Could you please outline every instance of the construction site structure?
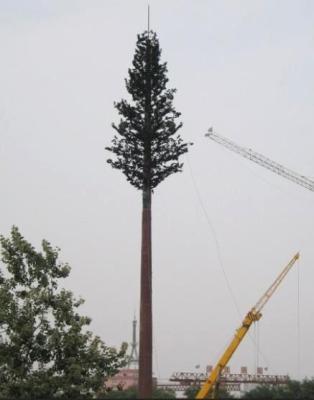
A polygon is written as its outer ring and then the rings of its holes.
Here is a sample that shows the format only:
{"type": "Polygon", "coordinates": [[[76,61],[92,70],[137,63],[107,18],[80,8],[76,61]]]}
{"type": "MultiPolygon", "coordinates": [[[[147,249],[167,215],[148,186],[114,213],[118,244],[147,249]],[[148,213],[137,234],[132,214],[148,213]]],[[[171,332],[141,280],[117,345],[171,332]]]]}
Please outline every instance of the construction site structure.
{"type": "MultiPolygon", "coordinates": [[[[254,374],[249,374],[246,367],[242,367],[240,371],[246,371],[239,373],[222,372],[220,376],[220,383],[223,388],[230,392],[243,392],[253,385],[261,385],[278,386],[287,384],[289,380],[289,375],[284,375],[264,374],[260,368],[260,373],[254,374]]],[[[189,388],[194,386],[199,387],[207,380],[208,374],[205,372],[173,372],[168,382],[162,383],[158,382],[157,387],[165,389],[172,389],[178,392],[184,392],[189,388]]]]}
{"type": "Polygon", "coordinates": [[[299,253],[297,253],[285,267],[273,283],[255,305],[247,314],[244,319],[241,326],[237,329],[231,342],[218,361],[214,368],[213,368],[205,382],[196,396],[197,399],[203,399],[207,397],[209,393],[216,391],[221,375],[234,353],[237,349],[253,323],[259,320],[262,316],[261,311],[287,274],[295,263],[299,258],[299,253]]]}
{"type": "Polygon", "coordinates": [[[253,150],[240,146],[232,141],[214,132],[212,126],[205,135],[205,136],[228,149],[243,156],[243,157],[248,159],[267,169],[272,171],[277,174],[311,191],[314,191],[314,181],[311,179],[293,171],[253,150]]]}

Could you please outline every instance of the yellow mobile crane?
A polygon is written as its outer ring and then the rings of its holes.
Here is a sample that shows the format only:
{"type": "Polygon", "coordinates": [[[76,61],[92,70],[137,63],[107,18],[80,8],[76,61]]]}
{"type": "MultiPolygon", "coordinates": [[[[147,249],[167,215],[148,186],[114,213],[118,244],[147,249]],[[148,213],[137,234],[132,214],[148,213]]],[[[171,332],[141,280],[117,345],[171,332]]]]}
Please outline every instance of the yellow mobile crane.
{"type": "Polygon", "coordinates": [[[257,321],[262,317],[261,311],[274,292],[297,260],[299,259],[299,253],[297,253],[290,261],[276,279],[273,283],[256,304],[247,314],[244,319],[241,326],[237,330],[231,342],[211,372],[207,380],[196,395],[196,399],[205,399],[209,393],[213,391],[218,382],[221,373],[238,347],[248,331],[253,322],[257,321]]]}

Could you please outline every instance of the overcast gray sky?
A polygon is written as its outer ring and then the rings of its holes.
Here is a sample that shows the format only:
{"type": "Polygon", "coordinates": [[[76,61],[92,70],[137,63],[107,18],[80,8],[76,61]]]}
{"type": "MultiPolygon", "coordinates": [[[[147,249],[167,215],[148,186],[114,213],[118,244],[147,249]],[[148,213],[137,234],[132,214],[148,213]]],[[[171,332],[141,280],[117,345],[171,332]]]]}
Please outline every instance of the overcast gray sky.
{"type": "MultiPolygon", "coordinates": [[[[216,361],[244,315],[257,300],[296,251],[301,250],[301,260],[288,276],[266,307],[259,325],[260,365],[267,366],[270,373],[289,374],[293,377],[314,376],[314,301],[313,193],[288,181],[232,153],[203,136],[211,124],[216,131],[240,144],[253,149],[309,177],[314,177],[314,109],[314,1],[222,1],[152,0],[151,5],[151,26],[159,35],[163,60],[168,62],[170,86],[179,89],[174,102],[184,123],[181,133],[185,140],[194,142],[188,157],[184,157],[184,172],[168,178],[155,192],[153,202],[154,373],[161,378],[167,378],[174,370],[192,371],[198,363],[202,369],[216,361]],[[226,275],[241,313],[237,310],[226,281],[226,275]],[[298,342],[298,316],[300,320],[300,338],[298,342]],[[298,314],[298,293],[301,299],[298,314]]],[[[65,285],[87,300],[82,311],[93,318],[92,328],[107,344],[119,346],[122,341],[130,341],[132,316],[139,311],[139,285],[141,195],[107,164],[105,149],[114,134],[110,124],[118,118],[112,102],[126,96],[124,81],[132,60],[137,34],[146,28],[147,1],[97,0],[27,0],[0,0],[0,92],[1,233],[7,235],[13,223],[17,225],[26,238],[37,246],[44,237],[62,249],[61,258],[71,264],[72,272],[65,285]]],[[[256,360],[256,349],[248,337],[229,364],[235,373],[241,365],[247,365],[252,373],[256,360]]]]}

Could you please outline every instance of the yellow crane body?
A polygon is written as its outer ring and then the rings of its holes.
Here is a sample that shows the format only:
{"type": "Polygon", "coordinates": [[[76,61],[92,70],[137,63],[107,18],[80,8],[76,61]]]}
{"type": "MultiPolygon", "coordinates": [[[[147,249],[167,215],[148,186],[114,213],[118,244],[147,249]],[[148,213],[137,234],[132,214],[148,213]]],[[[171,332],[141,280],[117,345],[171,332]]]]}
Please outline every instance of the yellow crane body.
{"type": "Polygon", "coordinates": [[[196,395],[196,399],[204,399],[209,393],[213,391],[222,371],[226,366],[248,331],[253,322],[257,321],[262,317],[261,311],[264,306],[299,257],[299,253],[297,253],[290,261],[273,283],[256,304],[247,314],[244,319],[241,326],[237,330],[231,342],[211,372],[207,380],[196,395]]]}

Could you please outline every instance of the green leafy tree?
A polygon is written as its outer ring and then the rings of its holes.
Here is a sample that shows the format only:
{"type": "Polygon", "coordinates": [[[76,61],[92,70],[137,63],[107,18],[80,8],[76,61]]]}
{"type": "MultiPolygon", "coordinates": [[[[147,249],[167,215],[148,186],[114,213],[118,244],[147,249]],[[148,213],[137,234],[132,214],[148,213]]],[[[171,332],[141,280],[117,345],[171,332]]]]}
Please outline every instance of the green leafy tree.
{"type": "Polygon", "coordinates": [[[132,387],[124,390],[111,390],[107,392],[102,394],[101,398],[102,400],[109,399],[137,399],[138,397],[138,391],[136,387],[132,387]]]}
{"type": "Polygon", "coordinates": [[[277,393],[277,389],[275,389],[269,386],[264,385],[260,385],[255,388],[249,391],[242,396],[243,399],[266,399],[264,400],[279,398],[274,396],[276,391],[277,393]]]}
{"type": "MultiPolygon", "coordinates": [[[[102,399],[137,399],[138,397],[138,389],[135,387],[123,390],[113,390],[103,395],[102,399]]],[[[151,399],[174,399],[176,398],[175,391],[171,389],[154,388],[153,386],[152,395],[151,399]]]]}
{"type": "MultiPolygon", "coordinates": [[[[185,396],[189,399],[195,399],[195,398],[201,387],[197,385],[193,385],[186,389],[185,393],[184,391],[185,396]]],[[[224,388],[220,386],[214,398],[221,399],[234,399],[234,397],[224,388]]]]}
{"type": "MultiPolygon", "coordinates": [[[[188,389],[187,388],[184,394],[189,399],[195,399],[195,398],[197,394],[200,389],[200,386],[196,385],[192,385],[194,386],[190,386],[188,389]]],[[[222,387],[220,387],[215,395],[215,397],[213,398],[220,399],[232,399],[234,398],[227,390],[222,387]]]]}
{"type": "Polygon", "coordinates": [[[124,99],[114,104],[121,118],[119,123],[112,125],[118,135],[114,136],[111,146],[106,148],[115,155],[114,159],[108,159],[108,163],[114,168],[122,171],[131,185],[142,191],[142,230],[140,320],[139,377],[139,397],[147,398],[151,397],[152,391],[152,265],[151,238],[151,199],[152,191],[167,177],[182,170],[183,165],[178,158],[188,150],[188,146],[177,133],[183,123],[176,123],[176,119],[181,115],[174,108],[172,103],[175,89],[167,89],[167,64],[160,61],[161,51],[157,35],[153,32],[145,32],[138,36],[135,53],[133,60],[133,66],[129,71],[129,76],[126,80],[126,89],[133,99],[131,103],[124,99]]]}
{"type": "Polygon", "coordinates": [[[74,298],[72,292],[59,288],[59,280],[68,277],[71,267],[58,261],[58,249],[53,248],[48,241],[42,241],[42,251],[38,252],[33,246],[24,239],[17,228],[13,226],[10,238],[0,237],[2,266],[0,272],[0,398],[7,399],[87,399],[94,395],[101,389],[105,375],[113,375],[124,364],[126,345],[122,346],[120,351],[105,346],[101,340],[86,329],[90,322],[89,318],[80,315],[77,310],[84,300],[74,298]]]}
{"type": "Polygon", "coordinates": [[[304,379],[302,383],[301,384],[301,389],[304,399],[307,399],[314,400],[314,378],[310,378],[312,379],[304,379]]]}
{"type": "Polygon", "coordinates": [[[283,399],[292,400],[294,399],[299,400],[314,400],[314,378],[310,379],[305,379],[302,381],[290,380],[286,385],[273,387],[264,385],[261,385],[244,394],[242,398],[245,399],[267,399],[285,400],[283,399]]]}
{"type": "Polygon", "coordinates": [[[174,399],[176,398],[176,394],[174,390],[173,389],[169,389],[155,388],[153,391],[152,398],[155,399],[174,399]]]}
{"type": "Polygon", "coordinates": [[[184,395],[189,399],[195,399],[196,394],[197,394],[200,389],[200,386],[194,386],[194,385],[189,387],[185,390],[184,395]]]}

